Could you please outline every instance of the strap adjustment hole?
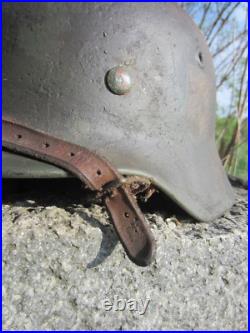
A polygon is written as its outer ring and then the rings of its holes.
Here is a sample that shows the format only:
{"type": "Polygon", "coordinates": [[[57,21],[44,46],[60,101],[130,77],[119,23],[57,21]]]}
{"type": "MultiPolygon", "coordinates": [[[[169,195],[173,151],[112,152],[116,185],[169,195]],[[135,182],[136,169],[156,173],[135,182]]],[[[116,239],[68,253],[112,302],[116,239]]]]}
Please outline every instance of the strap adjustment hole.
{"type": "Polygon", "coordinates": [[[16,137],[17,139],[21,139],[22,137],[22,135],[21,134],[17,134],[16,137]]]}
{"type": "Polygon", "coordinates": [[[102,175],[102,173],[100,169],[99,168],[96,172],[97,175],[100,176],[102,175]]]}
{"type": "Polygon", "coordinates": [[[129,213],[128,212],[124,212],[124,216],[127,218],[129,218],[129,213]]]}
{"type": "Polygon", "coordinates": [[[43,144],[44,149],[45,148],[49,148],[50,146],[50,144],[46,142],[44,143],[43,144]]]}

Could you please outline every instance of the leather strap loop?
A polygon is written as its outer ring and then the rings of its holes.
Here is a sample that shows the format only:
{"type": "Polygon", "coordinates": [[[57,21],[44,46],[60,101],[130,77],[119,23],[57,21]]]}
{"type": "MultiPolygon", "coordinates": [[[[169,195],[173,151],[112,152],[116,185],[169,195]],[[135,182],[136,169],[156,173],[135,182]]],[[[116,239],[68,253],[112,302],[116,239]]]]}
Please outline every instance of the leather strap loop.
{"type": "Polygon", "coordinates": [[[151,262],[154,252],[154,241],[153,236],[135,200],[123,184],[121,175],[107,161],[83,147],[70,143],[8,120],[2,119],[2,144],[5,148],[51,163],[64,169],[70,172],[80,179],[91,189],[100,193],[108,211],[116,231],[128,255],[133,262],[141,266],[146,266],[151,262]]]}

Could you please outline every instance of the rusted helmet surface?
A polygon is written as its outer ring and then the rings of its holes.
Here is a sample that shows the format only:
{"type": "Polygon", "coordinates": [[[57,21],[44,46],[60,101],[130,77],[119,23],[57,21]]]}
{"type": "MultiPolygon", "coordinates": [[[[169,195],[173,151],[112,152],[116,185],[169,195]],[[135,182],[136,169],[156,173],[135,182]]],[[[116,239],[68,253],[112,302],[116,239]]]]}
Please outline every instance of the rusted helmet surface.
{"type": "MultiPolygon", "coordinates": [[[[23,124],[85,147],[107,158],[122,174],[145,176],[195,218],[199,220],[212,220],[221,214],[233,204],[232,191],[219,158],[215,142],[215,81],[212,60],[203,36],[191,19],[178,5],[166,3],[85,3],[4,3],[3,60],[3,114],[23,124]]],[[[67,173],[60,168],[9,152],[3,152],[3,177],[67,177],[67,173]]]]}

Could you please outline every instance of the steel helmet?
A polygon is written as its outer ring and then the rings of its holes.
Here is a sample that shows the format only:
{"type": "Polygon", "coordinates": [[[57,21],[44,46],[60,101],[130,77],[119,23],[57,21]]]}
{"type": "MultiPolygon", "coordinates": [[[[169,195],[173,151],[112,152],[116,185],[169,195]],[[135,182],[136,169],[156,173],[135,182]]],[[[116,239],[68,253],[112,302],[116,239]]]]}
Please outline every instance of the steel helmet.
{"type": "MultiPolygon", "coordinates": [[[[233,204],[232,191],[218,155],[215,142],[215,79],[211,56],[203,36],[190,17],[176,4],[162,3],[4,3],[3,77],[3,115],[13,118],[18,122],[87,148],[107,158],[122,174],[145,176],[196,219],[206,221],[216,218],[233,204]]],[[[55,166],[10,152],[3,152],[3,177],[65,177],[69,174],[55,166]]]]}

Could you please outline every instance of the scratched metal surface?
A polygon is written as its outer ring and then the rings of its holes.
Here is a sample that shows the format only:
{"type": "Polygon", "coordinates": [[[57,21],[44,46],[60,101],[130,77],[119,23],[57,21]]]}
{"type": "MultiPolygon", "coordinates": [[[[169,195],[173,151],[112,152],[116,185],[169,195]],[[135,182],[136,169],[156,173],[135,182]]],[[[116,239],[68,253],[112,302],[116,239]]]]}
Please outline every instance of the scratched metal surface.
{"type": "Polygon", "coordinates": [[[210,223],[198,223],[166,202],[152,210],[143,207],[157,242],[156,259],[150,267],[142,268],[136,266],[127,259],[102,206],[92,204],[87,208],[84,197],[80,197],[81,189],[68,183],[61,185],[50,180],[44,188],[33,182],[31,188],[22,190],[13,189],[11,185],[5,186],[3,209],[3,328],[10,330],[60,330],[133,329],[148,330],[157,329],[242,330],[247,328],[247,190],[235,187],[236,205],[222,217],[210,223]],[[113,302],[116,296],[121,299],[150,300],[145,314],[141,315],[136,311],[105,311],[103,304],[104,299],[113,302]]]}

